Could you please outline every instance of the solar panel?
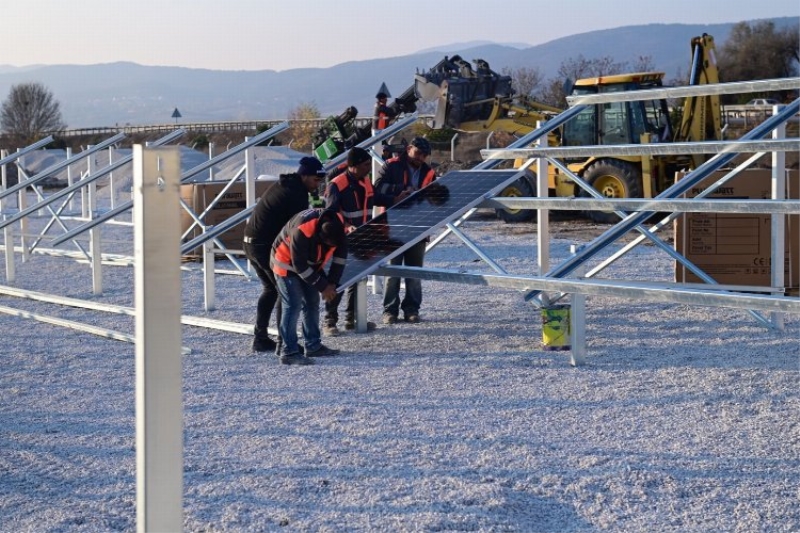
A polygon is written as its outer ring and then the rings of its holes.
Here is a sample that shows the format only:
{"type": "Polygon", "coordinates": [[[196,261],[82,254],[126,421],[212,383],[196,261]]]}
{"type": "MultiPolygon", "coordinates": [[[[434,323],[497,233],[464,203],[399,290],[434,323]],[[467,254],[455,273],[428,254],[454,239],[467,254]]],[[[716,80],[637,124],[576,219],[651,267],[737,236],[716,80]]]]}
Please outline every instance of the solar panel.
{"type": "Polygon", "coordinates": [[[450,172],[398,203],[348,235],[348,257],[339,291],[359,281],[393,258],[450,222],[459,218],[470,209],[501,191],[510,183],[516,180],[523,173],[517,170],[469,170],[450,172]]]}

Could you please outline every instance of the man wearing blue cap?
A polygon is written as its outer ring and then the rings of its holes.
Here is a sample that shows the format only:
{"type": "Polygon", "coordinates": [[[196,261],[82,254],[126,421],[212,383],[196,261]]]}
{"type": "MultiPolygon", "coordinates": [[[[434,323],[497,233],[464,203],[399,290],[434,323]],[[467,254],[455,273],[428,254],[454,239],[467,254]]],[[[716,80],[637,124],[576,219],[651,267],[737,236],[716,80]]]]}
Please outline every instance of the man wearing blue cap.
{"type": "MultiPolygon", "coordinates": [[[[317,192],[326,177],[322,164],[316,157],[302,157],[296,173],[280,175],[278,182],[266,190],[260,198],[245,226],[243,248],[246,255],[262,284],[262,291],[257,303],[256,320],[252,350],[258,352],[271,351],[276,349],[277,343],[268,336],[267,330],[272,312],[278,300],[278,294],[275,277],[270,265],[270,252],[274,241],[286,223],[296,214],[309,208],[309,195],[317,192]]],[[[281,309],[278,304],[277,319],[280,323],[281,309]]]]}

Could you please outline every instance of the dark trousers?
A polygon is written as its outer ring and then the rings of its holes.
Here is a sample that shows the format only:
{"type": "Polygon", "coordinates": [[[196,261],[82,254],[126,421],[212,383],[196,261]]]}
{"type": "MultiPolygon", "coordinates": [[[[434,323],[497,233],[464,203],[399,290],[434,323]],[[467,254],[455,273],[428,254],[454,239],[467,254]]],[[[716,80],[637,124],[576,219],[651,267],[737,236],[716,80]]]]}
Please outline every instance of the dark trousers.
{"type": "Polygon", "coordinates": [[[255,328],[255,334],[259,336],[266,336],[272,312],[277,304],[276,319],[279,325],[281,317],[281,307],[274,273],[269,266],[269,261],[271,245],[243,243],[243,249],[255,272],[262,284],[262,291],[257,302],[255,328]]]}
{"type": "MultiPolygon", "coordinates": [[[[422,287],[421,280],[412,278],[405,278],[405,295],[401,301],[400,294],[401,278],[389,277],[386,281],[383,300],[384,312],[397,317],[401,308],[405,315],[419,314],[422,301],[422,287]]],[[[427,243],[426,241],[421,241],[390,261],[391,265],[398,265],[422,267],[427,243]]]]}

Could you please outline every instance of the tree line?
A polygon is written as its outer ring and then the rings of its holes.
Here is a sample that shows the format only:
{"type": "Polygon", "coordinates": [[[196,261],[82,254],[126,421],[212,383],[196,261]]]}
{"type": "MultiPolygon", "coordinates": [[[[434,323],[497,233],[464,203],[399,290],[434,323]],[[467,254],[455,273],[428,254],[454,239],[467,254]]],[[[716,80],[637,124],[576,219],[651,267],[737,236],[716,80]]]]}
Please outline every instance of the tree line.
{"type": "MultiPolygon", "coordinates": [[[[735,24],[728,39],[718,50],[718,68],[721,82],[729,82],[781,78],[797,76],[800,59],[800,46],[797,28],[777,29],[772,21],[758,21],[754,23],[742,22],[735,24]]],[[[652,56],[641,56],[630,62],[619,62],[608,56],[589,58],[581,55],[563,60],[555,77],[546,80],[540,69],[533,67],[524,67],[513,70],[505,67],[500,73],[511,76],[515,93],[566,110],[565,81],[630,72],[654,71],[652,56]]],[[[49,132],[54,132],[65,128],[60,109],[60,105],[51,91],[41,83],[31,82],[12,86],[7,97],[0,106],[0,130],[13,145],[24,146],[42,138],[49,132]]],[[[298,119],[321,118],[315,103],[302,103],[289,112],[289,120],[298,119]]],[[[780,101],[787,99],[790,95],[726,95],[722,103],[731,104],[742,103],[754,97],[777,96],[780,101]]],[[[684,85],[687,81],[678,73],[675,79],[667,80],[667,85],[684,85]]],[[[310,140],[313,132],[297,131],[298,137],[310,140]]]]}
{"type": "MultiPolygon", "coordinates": [[[[760,21],[753,23],[741,22],[734,25],[728,40],[717,51],[720,82],[732,82],[782,78],[798,76],[798,65],[800,61],[800,46],[798,29],[787,27],[778,30],[772,21],[760,21]]],[[[605,76],[630,72],[644,72],[656,70],[651,56],[640,56],[631,62],[619,62],[608,56],[589,58],[579,55],[562,62],[556,76],[550,79],[545,79],[540,69],[535,68],[504,69],[503,74],[510,75],[516,94],[528,96],[537,101],[564,109],[567,105],[564,81],[605,76]]],[[[753,98],[777,96],[779,101],[783,101],[791,95],[739,94],[723,96],[723,104],[741,104],[753,98]]],[[[666,80],[666,86],[686,85],[687,81],[679,71],[674,79],[666,80]]]]}

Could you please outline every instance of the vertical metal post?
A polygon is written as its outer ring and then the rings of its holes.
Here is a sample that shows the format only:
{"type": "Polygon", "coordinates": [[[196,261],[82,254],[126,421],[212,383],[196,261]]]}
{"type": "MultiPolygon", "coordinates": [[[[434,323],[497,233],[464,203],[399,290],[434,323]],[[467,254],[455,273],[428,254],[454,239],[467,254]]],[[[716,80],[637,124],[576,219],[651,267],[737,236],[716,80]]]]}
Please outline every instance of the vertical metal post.
{"type": "MultiPolygon", "coordinates": [[[[209,159],[213,159],[214,155],[215,143],[211,142],[210,142],[208,146],[209,155],[209,159]]],[[[208,170],[209,170],[209,174],[208,179],[209,181],[213,181],[215,176],[214,171],[214,166],[210,166],[208,170]]]]}
{"type": "MultiPolygon", "coordinates": [[[[115,207],[116,199],[116,189],[114,176],[112,171],[108,176],[109,184],[110,207],[113,209],[115,207]]],[[[113,146],[108,146],[108,163],[110,167],[113,164],[114,160],[115,151],[113,146]]]]}
{"type": "Polygon", "coordinates": [[[179,197],[180,175],[180,161],[178,148],[145,148],[141,145],[133,145],[135,254],[136,388],[137,525],[138,533],[182,531],[183,465],[181,355],[181,298],[179,197]]]}
{"type": "MultiPolygon", "coordinates": [[[[88,189],[85,187],[81,187],[81,216],[86,219],[88,219],[90,209],[88,205],[88,189]]],[[[91,155],[86,158],[87,160],[87,176],[91,176],[92,172],[92,168],[94,160],[94,155],[91,155]]],[[[87,145],[87,150],[92,148],[95,145],[87,145]]]]}
{"type": "MultiPolygon", "coordinates": [[[[385,276],[370,275],[368,278],[367,286],[371,288],[373,294],[382,294],[385,281],[385,276]]],[[[373,156],[372,163],[372,171],[370,177],[372,183],[374,184],[377,178],[377,174],[382,167],[382,163],[379,163],[373,156]]],[[[385,209],[380,206],[374,206],[372,214],[375,217],[382,213],[385,209]]],[[[380,148],[380,144],[372,145],[372,151],[377,153],[376,148],[380,148]]],[[[373,136],[382,130],[372,130],[373,136]]],[[[358,299],[356,304],[359,305],[358,299]]]]}
{"type": "MultiPolygon", "coordinates": [[[[6,282],[11,283],[15,281],[14,244],[13,225],[8,225],[3,229],[5,260],[6,282]]],[[[2,181],[2,191],[6,190],[8,186],[7,171],[7,165],[4,164],[0,170],[0,177],[2,181]]],[[[3,220],[5,217],[7,199],[4,197],[0,199],[0,210],[3,220]]],[[[8,150],[0,150],[0,158],[5,158],[8,154],[8,150]]]]}
{"type": "MultiPolygon", "coordinates": [[[[586,352],[585,316],[586,312],[586,296],[581,293],[572,293],[571,298],[570,321],[570,344],[571,348],[570,357],[570,364],[573,366],[581,366],[585,364],[586,352]]],[[[576,277],[583,278],[586,269],[585,265],[582,265],[574,271],[576,277]]],[[[571,252],[573,255],[579,252],[582,246],[572,245],[571,252]]]]}
{"type": "MultiPolygon", "coordinates": [[[[20,228],[20,239],[23,263],[27,261],[30,256],[27,243],[28,239],[28,217],[24,217],[19,220],[20,228]]],[[[27,196],[27,188],[22,188],[18,193],[17,198],[18,196],[17,207],[20,212],[28,207],[27,196]]],[[[20,157],[17,161],[18,169],[17,175],[19,180],[22,181],[25,176],[24,170],[24,165],[23,161],[24,157],[20,157]]],[[[17,149],[18,153],[22,149],[17,149]]]]}
{"type": "MultiPolygon", "coordinates": [[[[103,289],[102,284],[102,254],[100,244],[101,226],[96,226],[89,230],[89,252],[91,263],[93,294],[98,295],[102,294],[103,289]]],[[[97,207],[97,193],[96,182],[92,181],[87,187],[88,221],[95,218],[97,207]]],[[[97,164],[94,153],[88,158],[89,176],[95,174],[97,170],[97,164]]]]}
{"type": "MultiPolygon", "coordinates": [[[[549,209],[537,209],[537,236],[538,240],[537,263],[539,270],[539,275],[549,271],[550,246],[549,223],[549,209]]],[[[548,164],[546,158],[538,158],[537,163],[536,172],[537,196],[540,198],[547,198],[549,194],[548,173],[548,164]]],[[[540,147],[547,146],[547,136],[544,136],[536,141],[536,145],[540,147]]],[[[540,120],[537,124],[537,129],[542,128],[542,123],[540,120]]]]}
{"type": "Polygon", "coordinates": [[[215,310],[215,263],[214,244],[213,240],[207,240],[202,247],[203,276],[204,284],[204,307],[206,312],[215,310]]]}
{"type": "Polygon", "coordinates": [[[356,332],[361,333],[368,333],[367,306],[367,293],[366,280],[362,280],[356,284],[356,297],[355,306],[356,332]]]}
{"type": "Polygon", "coordinates": [[[450,151],[451,149],[450,159],[451,161],[455,161],[455,142],[459,135],[459,133],[455,133],[453,137],[451,139],[451,144],[450,151]]]}
{"type": "MultiPolygon", "coordinates": [[[[66,171],[67,169],[67,184],[69,188],[74,184],[74,179],[72,169],[72,165],[68,165],[66,171]]],[[[74,195],[69,195],[68,206],[68,211],[71,212],[74,208],[74,195]]],[[[66,158],[69,159],[72,157],[72,150],[69,146],[66,149],[66,158]]]]}
{"type": "MultiPolygon", "coordinates": [[[[785,224],[788,216],[781,214],[772,214],[771,219],[771,286],[776,287],[785,287],[785,269],[786,237],[785,224]]],[[[786,199],[786,186],[787,176],[785,170],[785,152],[772,152],[772,198],[782,200],[786,199]]],[[[785,314],[778,312],[772,312],[770,319],[776,329],[783,330],[785,326],[785,314]]],[[[773,130],[772,135],[773,139],[786,139],[786,123],[784,122],[773,130]]],[[[783,106],[774,106],[772,115],[777,115],[783,106]]]]}
{"type": "MultiPolygon", "coordinates": [[[[255,180],[256,176],[255,165],[255,154],[252,148],[245,149],[245,186],[246,206],[248,207],[255,204],[257,200],[255,190],[255,180]]],[[[251,137],[245,137],[245,141],[249,141],[251,137]]]]}

